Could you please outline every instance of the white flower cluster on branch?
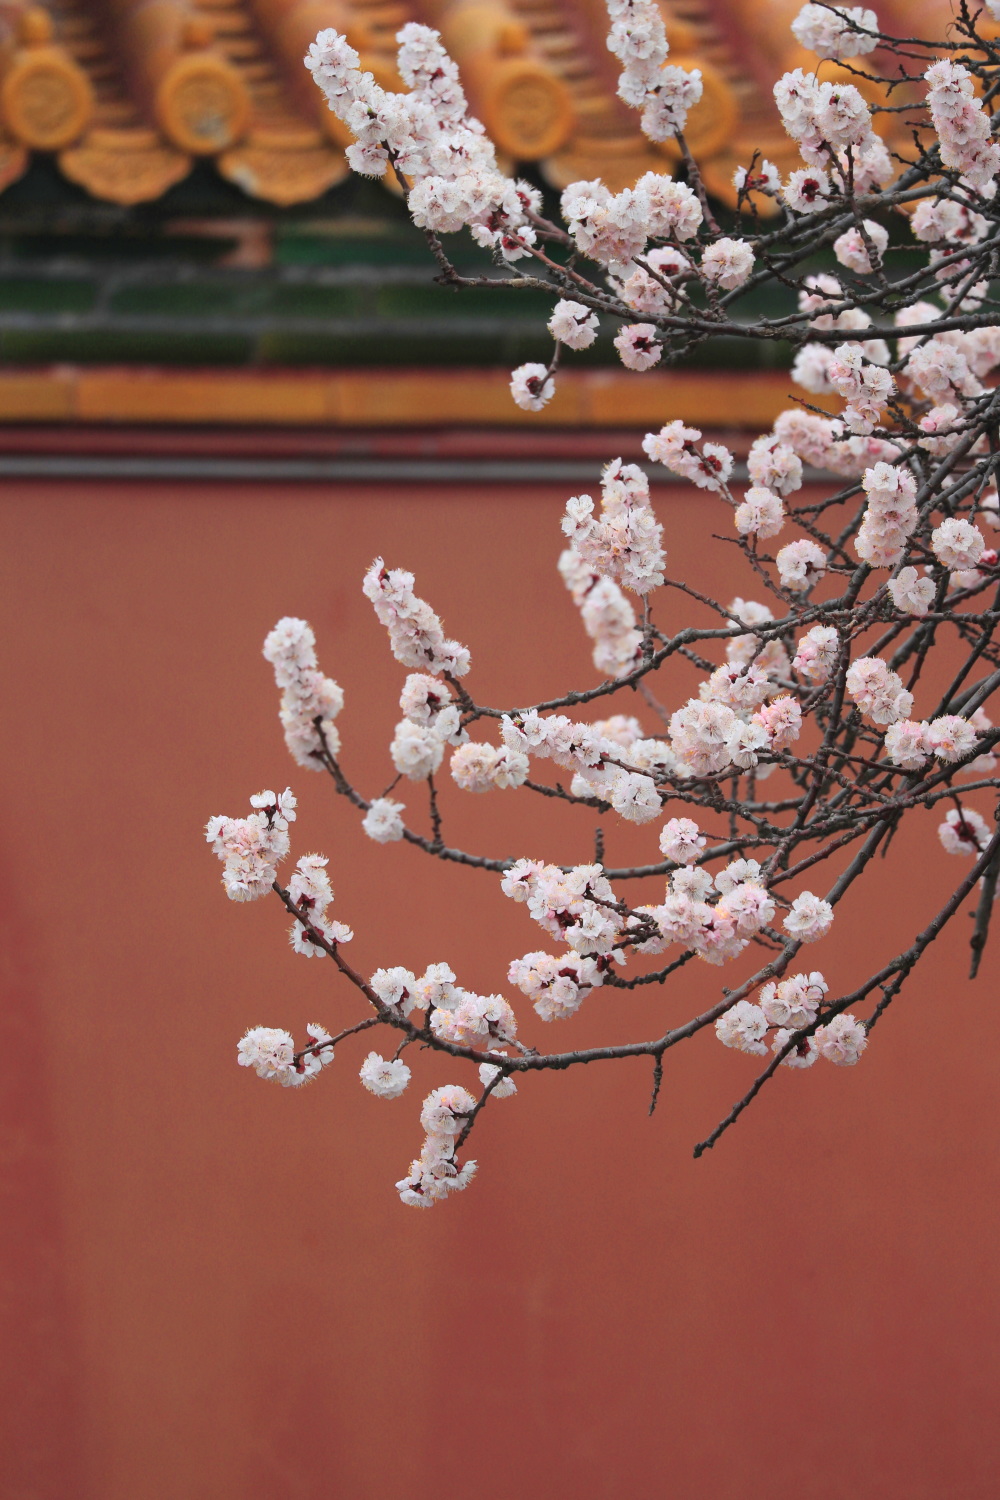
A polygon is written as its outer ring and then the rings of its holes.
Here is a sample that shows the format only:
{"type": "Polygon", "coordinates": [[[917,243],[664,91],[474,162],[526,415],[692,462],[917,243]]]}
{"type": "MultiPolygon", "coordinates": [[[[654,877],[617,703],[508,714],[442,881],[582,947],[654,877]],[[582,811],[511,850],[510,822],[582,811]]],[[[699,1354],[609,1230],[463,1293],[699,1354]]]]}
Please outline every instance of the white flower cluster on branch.
{"type": "Polygon", "coordinates": [[[778,112],[803,164],[786,175],[757,157],[736,173],[740,215],[720,227],[683,133],[702,79],[669,61],[664,21],[655,0],[609,0],[609,48],[621,65],[619,94],[654,141],[674,139],[684,181],[653,171],[614,191],[599,179],[569,183],[552,218],[536,188],[504,176],[436,31],[409,24],[398,33],[401,93],[383,90],[336,31],[321,32],[306,65],[355,140],[348,157],[357,172],[395,175],[444,285],[543,290],[551,299],[552,360],[524,364],[510,376],[513,400],[533,412],[553,398],[560,363],[613,329],[619,359],[634,372],[674,363],[712,338],[793,346],[790,379],[804,392],[739,454],[667,411],[642,444],[647,459],[685,486],[707,544],[723,529],[745,565],[747,596],[719,602],[694,578],[672,576],[656,492],[644,467],[614,458],[601,474],[601,495],[568,498],[558,570],[591,643],[598,682],[535,702],[492,706],[472,692],[470,651],[447,634],[410,573],[375,560],[362,585],[406,674],[377,796],[352,781],[335,723],[344,695],[318,668],[313,632],[303,620],[281,619],[264,644],[281,693],[281,723],[295,764],[325,772],[375,844],[407,843],[521,906],[545,945],[514,956],[482,937],[488,994],[465,988],[442,959],[418,973],[390,960],[391,928],[356,915],[383,963],[366,980],[344,955],[354,933],[328,915],[333,899],[326,856],[304,854],[283,886],[295,796],[258,793],[246,818],[212,817],[206,831],[233,901],[276,895],[290,916],[294,951],[329,960],[360,1007],[335,1035],[313,1024],[300,1051],[286,1030],[256,1026],[239,1042],[238,1061],[261,1077],[296,1086],[326,1070],[344,1041],[376,1027],[385,1040],[359,1063],[360,1085],[378,1100],[402,1097],[412,1077],[404,1049],[427,1050],[467,1080],[434,1087],[420,1110],[425,1143],[397,1188],[403,1203],[428,1207],[468,1185],[477,1167],[461,1153],[481,1110],[542,1073],[636,1057],[649,1061],[654,1106],[669,1051],[701,1033],[766,1062],[739,1102],[695,1150],[709,1149],[779,1068],[858,1064],[877,1022],[954,915],[971,900],[973,977],[986,947],[1000,872],[996,728],[987,710],[1000,688],[1000,562],[988,534],[1000,528],[1000,299],[1000,153],[992,109],[1000,76],[1000,50],[962,4],[945,39],[892,38],[868,7],[806,3],[791,26],[797,43],[848,68],[787,71],[773,89],[778,112]],[[916,925],[909,947],[886,953],[877,930],[852,954],[850,987],[838,993],[800,951],[829,939],[843,898],[863,891],[902,823],[932,810],[942,852],[964,861],[945,901],[932,910],[905,857],[893,876],[916,925]],[[552,801],[587,824],[594,858],[570,857],[543,823],[517,858],[467,850],[450,836],[463,793],[552,801]],[[581,1008],[598,1023],[618,988],[683,994],[721,965],[733,976],[683,1021],[665,1006],[641,1037],[588,1046],[545,1042],[550,1022],[569,1038],[581,1008]],[[494,275],[462,276],[439,238],[465,230],[495,257],[494,275]],[[648,852],[641,864],[615,865],[616,830],[633,823],[648,852]],[[416,814],[391,795],[403,779],[416,814]]]}

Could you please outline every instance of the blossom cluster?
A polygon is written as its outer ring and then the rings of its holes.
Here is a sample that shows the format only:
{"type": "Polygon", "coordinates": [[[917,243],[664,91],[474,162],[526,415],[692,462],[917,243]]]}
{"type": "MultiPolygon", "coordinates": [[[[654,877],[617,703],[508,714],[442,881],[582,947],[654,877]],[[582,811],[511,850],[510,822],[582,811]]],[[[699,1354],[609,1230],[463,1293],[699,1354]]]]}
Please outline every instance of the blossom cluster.
{"type": "Polygon", "coordinates": [[[924,75],[929,86],[927,100],[933,123],[939,139],[941,159],[944,166],[958,172],[974,187],[983,188],[992,183],[1000,171],[1000,146],[993,140],[990,120],[980,99],[975,98],[974,79],[966,67],[950,60],[943,60],[932,65],[924,75]]]}
{"type": "Polygon", "coordinates": [[[839,1066],[854,1066],[868,1045],[867,1028],[850,1013],[839,1012],[823,1025],[815,1024],[828,987],[821,972],[794,974],[783,981],[768,983],[761,989],[758,1002],[741,999],[721,1015],[715,1023],[716,1036],[726,1047],[756,1055],[767,1055],[766,1039],[769,1031],[773,1033],[770,1050],[781,1059],[782,1065],[800,1069],[810,1067],[819,1056],[839,1066]]]}
{"type": "Polygon", "coordinates": [[[465,1189],[476,1173],[477,1163],[473,1159],[460,1166],[456,1158],[457,1139],[476,1107],[475,1097],[461,1086],[451,1085],[435,1089],[424,1100],[420,1120],[426,1135],[420,1154],[410,1165],[409,1173],[396,1184],[402,1202],[408,1206],[429,1207],[447,1197],[451,1193],[465,1189]]]}
{"type": "Polygon", "coordinates": [[[428,604],[413,593],[414,575],[402,569],[387,570],[381,558],[377,558],[364,577],[363,591],[372,603],[378,618],[388,631],[393,656],[405,665],[429,673],[447,673],[460,678],[470,670],[469,650],[456,641],[445,637],[440,620],[428,604]]]}
{"type": "Polygon", "coordinates": [[[610,678],[622,677],[635,665],[642,646],[642,636],[636,627],[635,611],[616,582],[598,571],[572,546],[562,551],[558,563],[559,571],[580,613],[585,630],[594,643],[592,659],[598,671],[610,678]]]}
{"type": "Polygon", "coordinates": [[[661,141],[684,131],[689,111],[702,97],[702,78],[699,69],[687,70],[667,63],[669,48],[661,10],[654,0],[609,0],[608,9],[612,24],[608,38],[608,49],[623,63],[617,93],[625,103],[640,110],[642,130],[652,141],[661,141]]]}
{"type": "Polygon", "coordinates": [[[822,57],[837,60],[847,57],[856,57],[871,52],[878,44],[878,21],[874,11],[857,6],[830,6],[810,3],[803,6],[791,26],[791,31],[801,45],[822,57]]]}
{"type": "Polygon", "coordinates": [[[469,116],[456,65],[444,49],[436,30],[411,22],[399,31],[397,69],[410,92],[392,92],[379,86],[371,73],[361,71],[359,54],[333,29],[321,31],[304,61],[332,111],[348,126],[356,140],[346,151],[350,166],[363,175],[383,176],[390,166],[411,184],[407,205],[417,225],[442,234],[468,226],[477,242],[515,261],[536,239],[527,216],[541,204],[538,190],[505,177],[498,168],[494,149],[480,122],[469,116]]]}
{"type": "Polygon", "coordinates": [[[229,898],[236,901],[259,899],[269,893],[276,878],[277,866],[290,852],[288,824],[296,818],[296,799],[289,788],[281,794],[265,791],[250,798],[252,811],[246,818],[232,819],[222,815],[211,817],[206,826],[206,839],[224,866],[223,885],[229,898]]]}
{"type": "Polygon", "coordinates": [[[664,581],[665,555],[662,546],[662,529],[650,505],[649,485],[645,473],[635,464],[624,464],[619,458],[606,467],[601,478],[602,501],[600,515],[594,516],[594,502],[588,494],[568,500],[562,528],[582,562],[591,565],[597,573],[610,577],[638,594],[645,594],[664,581]]]}
{"type": "MultiPolygon", "coordinates": [[[[238,1043],[239,1064],[292,1087],[316,1075],[355,1032],[381,1029],[357,1076],[369,1096],[397,1100],[411,1083],[406,1047],[469,1073],[427,1094],[421,1112],[424,1146],[397,1187],[403,1203],[427,1207],[469,1184],[477,1164],[459,1157],[482,1108],[547,1070],[631,1056],[651,1063],[654,1105],[669,1047],[710,1025],[725,1047],[769,1060],[743,1099],[695,1153],[710,1147],[779,1066],[856,1065],[880,1016],[938,932],[974,897],[973,973],[988,935],[1000,840],[986,802],[996,803],[999,734],[986,710],[1000,686],[996,471],[1000,336],[993,293],[1000,153],[989,102],[994,60],[964,9],[955,16],[945,60],[917,37],[894,42],[868,7],[806,3],[791,23],[793,41],[843,68],[790,69],[775,83],[774,101],[791,144],[736,170],[739,227],[721,231],[683,131],[703,89],[699,72],[670,63],[663,14],[655,0],[609,0],[609,49],[621,66],[618,91],[653,142],[669,142],[662,167],[630,182],[566,181],[556,224],[535,188],[505,175],[436,31],[408,24],[397,35],[402,93],[381,88],[343,36],[322,31],[306,62],[334,111],[353,133],[350,164],[365,175],[395,174],[445,284],[549,288],[552,360],[524,363],[510,376],[513,401],[535,413],[554,397],[559,368],[612,326],[619,360],[635,373],[670,364],[715,336],[794,347],[790,378],[804,392],[739,451],[665,408],[642,453],[686,488],[709,537],[730,508],[726,552],[753,573],[752,596],[715,601],[701,581],[667,574],[665,529],[644,467],[616,458],[602,471],[600,504],[587,494],[566,501],[558,570],[589,640],[600,685],[497,708],[472,696],[470,655],[415,590],[414,575],[375,560],[362,585],[404,671],[396,725],[374,797],[349,782],[335,723],[344,695],[318,668],[313,632],[304,620],[281,619],[264,644],[281,692],[281,722],[295,763],[326,771],[372,841],[487,871],[544,935],[544,947],[498,956],[487,932],[478,990],[461,985],[448,962],[377,968],[364,980],[341,951],[354,934],[329,916],[333,895],[325,856],[302,855],[284,889],[277,882],[297,807],[290,791],[259,793],[245,819],[211,818],[206,830],[231,900],[252,900],[274,890],[291,914],[294,951],[328,958],[366,1012],[335,1035],[313,1024],[299,1052],[289,1031],[255,1026],[238,1043]],[[933,810],[941,850],[966,860],[953,892],[908,947],[870,962],[867,979],[838,995],[800,950],[830,938],[842,895],[866,880],[912,810],[933,810]],[[486,855],[459,847],[451,827],[457,793],[504,792],[587,823],[585,841],[531,859],[514,837],[486,855]],[[690,961],[681,985],[731,963],[737,977],[687,1022],[657,1020],[648,1039],[569,1049],[581,1009],[597,1022],[621,989],[666,985],[690,961]],[[461,276],[439,237],[464,229],[494,256],[494,276],[461,276]],[[768,284],[790,294],[780,315],[761,312],[748,293],[768,284]],[[556,1020],[562,1050],[543,1051],[538,1038],[556,1020]],[[409,781],[409,812],[393,793],[409,781]],[[447,755],[451,786],[435,781],[447,755]]],[[[538,666],[547,666],[550,640],[538,633],[538,666]]]]}
{"type": "Polygon", "coordinates": [[[274,669],[276,683],[282,693],[280,715],[287,746],[297,764],[309,769],[322,770],[322,760],[325,753],[336,754],[341,744],[334,722],[343,707],[344,693],[335,681],[322,675],[318,669],[314,633],[305,620],[287,617],[278,622],[265,640],[263,654],[274,669]]]}
{"type": "Polygon", "coordinates": [[[334,898],[327,871],[328,860],[326,856],[308,855],[299,859],[288,884],[288,894],[301,918],[292,922],[289,935],[293,951],[308,957],[321,955],[325,950],[323,944],[331,945],[350,942],[354,934],[346,924],[327,919],[327,910],[334,898]]]}
{"type": "Polygon", "coordinates": [[[238,1045],[237,1054],[238,1065],[252,1068],[258,1077],[279,1082],[285,1087],[299,1086],[313,1079],[322,1069],[334,1061],[334,1050],[330,1033],[317,1022],[305,1026],[308,1041],[305,1048],[296,1054],[293,1037],[281,1028],[254,1027],[248,1030],[238,1045]]]}

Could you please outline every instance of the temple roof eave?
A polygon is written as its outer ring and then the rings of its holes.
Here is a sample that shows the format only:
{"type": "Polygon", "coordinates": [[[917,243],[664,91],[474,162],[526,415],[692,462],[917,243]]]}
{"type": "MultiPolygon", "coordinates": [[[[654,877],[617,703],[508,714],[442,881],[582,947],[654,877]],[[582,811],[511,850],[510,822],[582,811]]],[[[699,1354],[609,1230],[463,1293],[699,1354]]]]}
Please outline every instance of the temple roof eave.
{"type": "MultiPolygon", "coordinates": [[[[636,116],[615,98],[614,60],[606,50],[604,0],[45,0],[0,0],[0,192],[25,172],[33,152],[53,153],[64,176],[100,200],[121,205],[155,201],[186,175],[199,157],[212,159],[222,175],[253,199],[283,207],[315,201],[347,176],[344,127],[328,111],[300,65],[305,46],[323,24],[346,31],[364,63],[386,87],[402,87],[395,69],[395,32],[408,19],[436,25],[458,63],[470,102],[505,159],[534,164],[552,186],[599,175],[616,190],[649,170],[670,171],[678,158],[674,144],[654,145],[641,134],[636,116]]],[[[798,160],[758,74],[770,76],[801,61],[788,27],[799,0],[660,0],[671,41],[671,62],[701,71],[704,92],[685,132],[714,197],[734,203],[733,171],[760,149],[786,171],[798,160]]],[[[947,0],[920,0],[925,10],[947,9],[947,0]]]]}

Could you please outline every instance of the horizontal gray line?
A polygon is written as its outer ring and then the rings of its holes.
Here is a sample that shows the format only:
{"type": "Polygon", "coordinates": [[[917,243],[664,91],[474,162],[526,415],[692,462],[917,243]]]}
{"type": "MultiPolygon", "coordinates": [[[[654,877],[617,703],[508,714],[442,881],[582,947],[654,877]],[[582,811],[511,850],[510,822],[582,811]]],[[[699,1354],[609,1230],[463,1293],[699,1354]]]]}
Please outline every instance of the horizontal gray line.
{"type": "MultiPolygon", "coordinates": [[[[436,268],[432,265],[370,265],[358,262],[340,266],[320,265],[272,265],[258,268],[232,267],[219,268],[199,263],[178,262],[163,251],[144,262],[66,257],[10,260],[0,257],[0,278],[16,281],[59,281],[87,279],[122,287],[153,284],[221,286],[361,287],[376,288],[387,285],[435,287],[436,268]]],[[[481,267],[459,273],[474,276],[497,274],[490,268],[481,267]]]]}
{"type": "Polygon", "coordinates": [[[0,477],[157,479],[291,481],[472,481],[531,482],[535,481],[598,482],[601,464],[596,461],[589,464],[556,460],[428,459],[292,459],[137,456],[0,455],[0,477]]]}
{"type": "MultiPolygon", "coordinates": [[[[172,479],[233,481],[427,481],[563,482],[598,485],[603,462],[536,458],[521,459],[461,458],[280,458],[149,455],[0,454],[0,477],[88,479],[172,479]]],[[[642,466],[655,484],[687,484],[685,480],[666,471],[642,466]]],[[[747,475],[742,465],[734,467],[733,482],[745,482],[747,475]]]]}
{"type": "Polygon", "coordinates": [[[422,340],[494,337],[539,337],[545,327],[539,320],[520,317],[469,317],[379,316],[328,318],[313,315],[251,314],[133,314],[96,312],[78,313],[44,313],[0,312],[0,332],[58,335],[74,333],[152,335],[205,335],[242,336],[276,334],[313,335],[371,340],[417,338],[422,340]]]}

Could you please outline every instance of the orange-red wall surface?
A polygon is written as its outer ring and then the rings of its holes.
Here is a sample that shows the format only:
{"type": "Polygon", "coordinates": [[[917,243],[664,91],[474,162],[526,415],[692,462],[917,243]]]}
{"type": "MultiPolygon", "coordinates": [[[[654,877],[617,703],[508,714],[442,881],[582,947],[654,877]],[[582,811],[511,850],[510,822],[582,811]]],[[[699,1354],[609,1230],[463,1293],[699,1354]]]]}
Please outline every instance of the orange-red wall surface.
{"type": "MultiPolygon", "coordinates": [[[[403,677],[359,584],[374,554],[416,571],[418,588],[473,653],[472,691],[505,706],[596,681],[578,617],[554,570],[566,488],[233,486],[20,482],[4,488],[3,1046],[0,1050],[0,1496],[5,1500],[511,1500],[667,1496],[674,1500],[990,1500],[999,1492],[996,955],[969,985],[964,912],[878,1028],[858,1068],[784,1072],[710,1154],[695,1162],[690,1151],[748,1086],[757,1065],[703,1033],[669,1053],[659,1109],[648,1119],[649,1064],[611,1063],[523,1081],[517,1098],[492,1103],[469,1142],[481,1170],[469,1190],[427,1213],[401,1207],[393,1186],[419,1148],[421,1095],[472,1070],[419,1055],[410,1090],[396,1102],[372,1098],[356,1077],[371,1036],[349,1040],[312,1088],[283,1091],[236,1067],[236,1042],[247,1025],[347,1025],[362,1008],[330,964],[293,955],[278,902],[228,903],[201,829],[211,813],[244,814],[250,793],[291,784],[301,800],[292,851],[329,854],[338,917],[356,930],[350,954],[361,969],[447,960],[470,988],[505,990],[508,960],[546,943],[493,875],[440,866],[410,847],[373,845],[324,777],[294,767],[284,750],[262,637],[281,614],[304,615],[316,628],[321,664],[346,687],[343,764],[370,795],[392,780],[388,749],[403,677]]],[[[833,934],[807,955],[840,990],[895,953],[931,915],[963,867],[939,852],[929,814],[841,907],[833,934]]],[[[589,859],[593,828],[525,792],[472,798],[444,788],[445,836],[495,856],[589,859]]],[[[655,1035],[715,1001],[729,973],[694,963],[671,988],[593,994],[576,1020],[544,1028],[521,999],[524,1035],[547,1046],[655,1035]]],[[[673,573],[730,595],[754,594],[709,498],[670,487],[657,496],[673,573]]],[[[609,860],[656,857],[656,826],[609,832],[609,860]]],[[[673,708],[696,679],[681,666],[663,688],[673,708]]],[[[400,794],[415,827],[427,825],[420,786],[400,794]]],[[[687,604],[670,595],[662,618],[683,622],[687,604]]],[[[655,733],[655,718],[638,698],[626,705],[655,733]]]]}

